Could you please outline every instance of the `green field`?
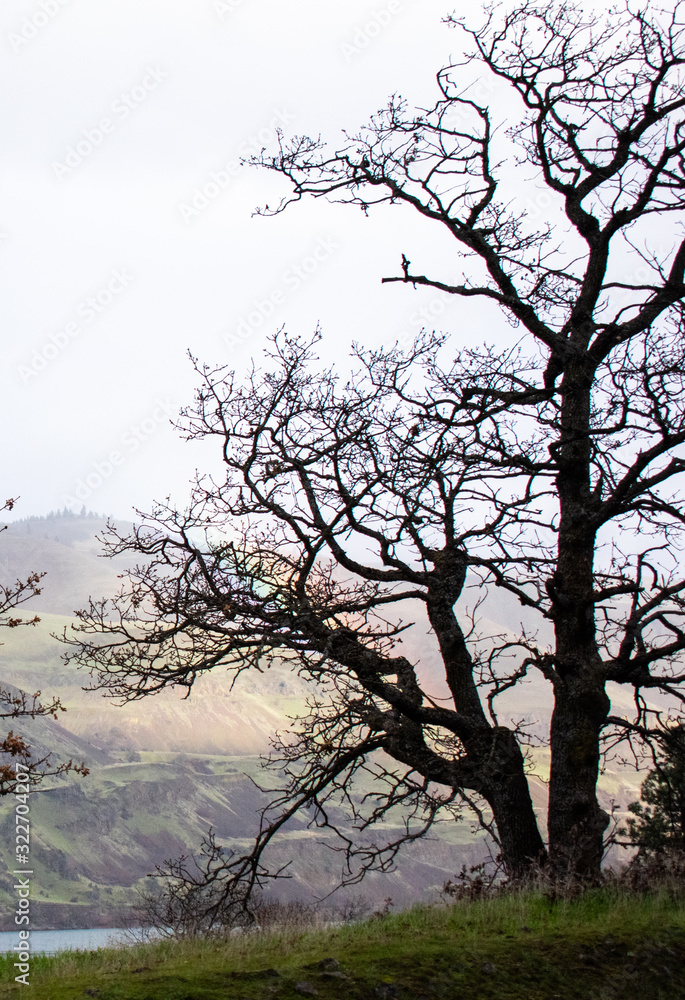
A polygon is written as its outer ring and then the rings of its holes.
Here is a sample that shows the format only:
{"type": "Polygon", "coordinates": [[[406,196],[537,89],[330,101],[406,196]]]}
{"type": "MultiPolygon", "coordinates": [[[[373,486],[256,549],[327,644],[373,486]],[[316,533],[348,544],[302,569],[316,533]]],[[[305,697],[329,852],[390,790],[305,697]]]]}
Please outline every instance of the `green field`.
{"type": "Polygon", "coordinates": [[[294,929],[268,932],[219,941],[162,942],[117,950],[71,953],[31,959],[30,994],[13,982],[12,960],[5,959],[0,969],[0,997],[32,996],[38,1000],[97,997],[103,1000],[247,1000],[316,996],[326,998],[421,1000],[425,998],[458,998],[462,1000],[654,1000],[685,998],[685,898],[661,893],[639,898],[597,889],[573,901],[553,901],[539,895],[511,895],[493,900],[413,909],[355,925],[309,931],[294,929]]]}

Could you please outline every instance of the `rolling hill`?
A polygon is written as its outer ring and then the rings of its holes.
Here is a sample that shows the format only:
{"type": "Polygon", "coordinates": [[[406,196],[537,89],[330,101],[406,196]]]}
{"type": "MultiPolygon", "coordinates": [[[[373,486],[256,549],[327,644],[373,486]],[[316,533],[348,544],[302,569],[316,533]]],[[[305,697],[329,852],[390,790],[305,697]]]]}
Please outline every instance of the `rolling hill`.
{"type": "MultiPolygon", "coordinates": [[[[11,582],[33,571],[47,571],[42,593],[25,608],[42,619],[36,627],[4,630],[0,652],[0,683],[59,696],[68,711],[56,722],[43,718],[8,727],[25,733],[38,752],[87,763],[90,775],[46,781],[31,801],[34,927],[111,925],[127,918],[148,875],[162,860],[196,849],[210,825],[221,842],[234,846],[247,845],[256,830],[259,810],[266,801],[252,779],[264,783],[258,755],[268,749],[270,736],[301,711],[312,688],[284,667],[241,679],[232,691],[228,675],[218,670],[198,680],[187,700],[172,691],[120,707],[97,692],[83,690],[90,678],[62,664],[62,646],[51,636],[71,627],[73,610],[118,588],[126,560],[102,560],[96,534],[106,526],[103,518],[53,515],[10,523],[0,537],[0,583],[11,582]]],[[[371,899],[392,898],[397,905],[435,896],[446,879],[483,856],[484,839],[468,819],[439,825],[434,834],[407,851],[393,874],[368,878],[361,891],[371,899]]],[[[274,851],[274,861],[292,861],[294,877],[278,886],[281,898],[323,896],[336,885],[340,861],[302,821],[293,821],[274,851]]],[[[543,734],[550,707],[549,694],[543,683],[531,681],[516,690],[501,714],[526,722],[532,737],[543,734]]],[[[0,908],[6,916],[1,926],[11,928],[12,890],[13,801],[0,802],[0,908]]],[[[439,662],[424,629],[417,624],[405,634],[405,653],[419,663],[432,693],[441,694],[439,662]]],[[[638,795],[640,776],[614,765],[602,777],[602,798],[623,807],[638,795]]],[[[482,629],[499,632],[518,628],[520,607],[499,595],[483,608],[482,629]]],[[[542,815],[545,807],[545,750],[531,751],[534,802],[542,815]]]]}

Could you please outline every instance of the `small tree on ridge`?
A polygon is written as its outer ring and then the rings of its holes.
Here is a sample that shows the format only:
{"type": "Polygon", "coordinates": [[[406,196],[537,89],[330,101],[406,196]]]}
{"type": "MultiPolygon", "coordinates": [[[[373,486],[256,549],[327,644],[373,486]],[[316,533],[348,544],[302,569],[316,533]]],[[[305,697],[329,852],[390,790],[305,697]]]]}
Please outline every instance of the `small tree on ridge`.
{"type": "MultiPolygon", "coordinates": [[[[17,785],[17,772],[30,773],[30,784],[37,784],[45,777],[73,770],[81,774],[88,774],[87,769],[82,765],[74,766],[72,762],[54,765],[49,754],[41,758],[32,758],[31,749],[25,738],[10,729],[0,740],[0,796],[12,793],[17,785]]],[[[10,720],[48,716],[56,720],[58,711],[66,711],[57,697],[45,703],[40,701],[40,691],[30,694],[13,687],[0,687],[0,720],[10,720]]],[[[33,572],[25,579],[8,586],[0,585],[0,627],[15,628],[26,626],[35,626],[40,620],[37,615],[27,619],[17,615],[14,610],[41,593],[39,584],[43,574],[33,572]]],[[[0,512],[12,510],[16,501],[9,498],[0,508],[0,512]]]]}

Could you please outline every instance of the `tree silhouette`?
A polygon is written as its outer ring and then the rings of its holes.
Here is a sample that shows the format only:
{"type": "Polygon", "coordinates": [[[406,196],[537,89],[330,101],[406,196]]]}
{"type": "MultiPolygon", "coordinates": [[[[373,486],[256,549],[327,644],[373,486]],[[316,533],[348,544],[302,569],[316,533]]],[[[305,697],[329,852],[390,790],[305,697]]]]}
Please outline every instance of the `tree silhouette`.
{"type": "Polygon", "coordinates": [[[497,699],[533,671],[549,684],[554,701],[550,730],[549,863],[557,875],[598,879],[608,817],[596,798],[601,742],[648,737],[658,727],[646,696],[657,690],[682,700],[685,593],[680,557],[685,516],[677,489],[685,442],[683,329],[685,168],[685,56],[681,5],[651,12],[623,9],[596,16],[571,3],[522,3],[509,13],[490,7],[480,27],[449,18],[468,40],[465,58],[439,71],[437,104],[413,111],[398,97],[336,150],[299,135],[255,161],[285,177],[291,190],[274,212],[308,196],[343,201],[369,212],[382,203],[418,213],[455,241],[435,276],[412,264],[422,247],[403,251],[399,273],[382,280],[430,288],[497,307],[516,330],[508,347],[453,347],[427,334],[408,350],[357,351],[357,371],[346,384],[316,364],[311,345],[296,338],[278,338],[265,366],[239,385],[227,370],[198,366],[201,382],[195,405],[181,420],[187,438],[217,437],[227,478],[200,478],[186,513],[161,505],[147,528],[110,540],[111,550],[143,553],[148,560],[118,599],[83,611],[78,659],[98,672],[98,683],[114,695],[135,699],[176,684],[190,689],[198,674],[224,664],[237,674],[283,659],[319,685],[308,714],[274,752],[287,786],[265,814],[253,852],[227,862],[222,890],[262,877],[261,856],[274,834],[298,809],[311,809],[312,823],[331,826],[331,802],[344,805],[356,819],[357,838],[340,830],[350,871],[389,865],[401,843],[421,837],[436,818],[467,798],[490,824],[510,873],[519,875],[548,860],[529,795],[520,729],[499,719],[497,699]],[[454,613],[466,586],[513,594],[527,610],[527,629],[479,643],[476,629],[454,613]],[[444,703],[401,647],[403,623],[420,613],[443,662],[444,703]],[[520,116],[505,123],[469,95],[475,68],[494,74],[517,100],[520,116]],[[408,818],[402,834],[384,845],[362,834],[402,805],[408,818]],[[517,182],[548,195],[548,217],[540,224],[522,202],[517,182]],[[611,711],[611,683],[634,693],[634,712],[611,711]],[[373,790],[360,804],[351,791],[360,772],[373,775],[373,790]],[[536,640],[536,622],[553,625],[552,646],[536,640]],[[209,525],[225,532],[225,541],[201,537],[209,525]]]}

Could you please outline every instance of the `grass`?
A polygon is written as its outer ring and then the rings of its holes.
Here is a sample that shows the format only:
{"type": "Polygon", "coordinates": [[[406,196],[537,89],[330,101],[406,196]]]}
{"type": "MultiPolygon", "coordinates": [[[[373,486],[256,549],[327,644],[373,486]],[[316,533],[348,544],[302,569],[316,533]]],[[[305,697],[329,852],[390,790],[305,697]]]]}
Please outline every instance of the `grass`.
{"type": "MultiPolygon", "coordinates": [[[[304,931],[293,928],[225,940],[165,941],[122,949],[62,953],[53,957],[36,956],[31,960],[30,995],[38,1000],[68,1000],[94,997],[104,1000],[285,1000],[308,995],[349,1000],[447,998],[463,1000],[673,1000],[685,997],[685,901],[661,892],[639,897],[599,889],[574,900],[551,901],[538,894],[512,894],[496,899],[414,909],[351,926],[304,931]]],[[[23,996],[23,986],[14,983],[13,959],[0,959],[0,998],[23,996]]]]}

